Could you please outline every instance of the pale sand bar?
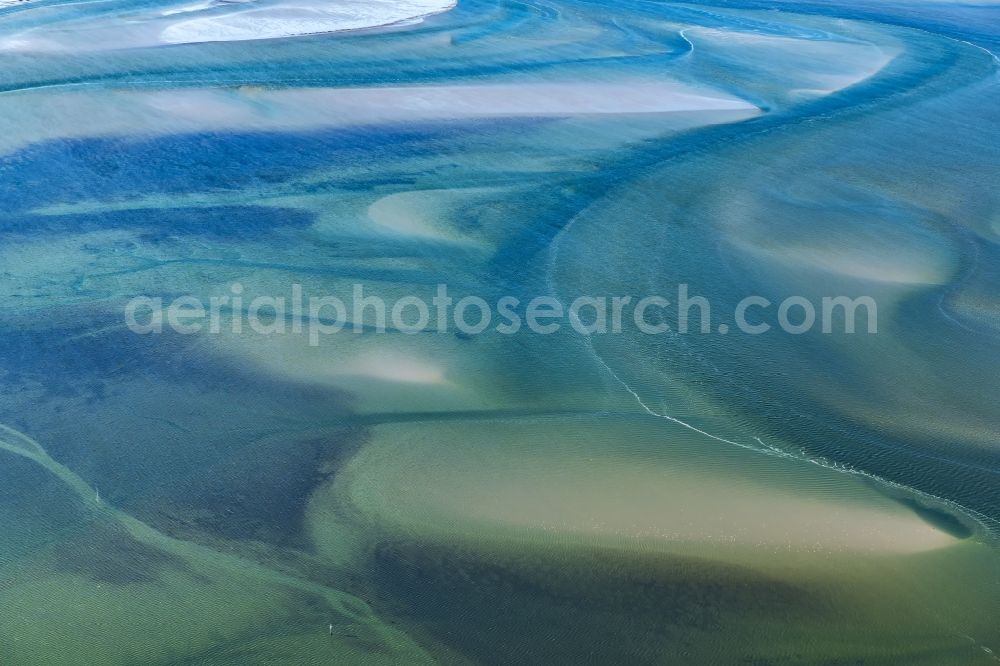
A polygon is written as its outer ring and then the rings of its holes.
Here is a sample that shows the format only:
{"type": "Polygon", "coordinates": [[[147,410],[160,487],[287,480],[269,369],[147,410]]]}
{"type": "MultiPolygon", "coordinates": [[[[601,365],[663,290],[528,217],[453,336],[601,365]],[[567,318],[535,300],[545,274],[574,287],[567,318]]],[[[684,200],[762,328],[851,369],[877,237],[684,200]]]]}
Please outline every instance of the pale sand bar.
{"type": "Polygon", "coordinates": [[[406,531],[448,539],[470,534],[533,540],[570,540],[629,549],[670,551],[700,545],[719,557],[729,548],[766,552],[904,554],[946,547],[958,541],[853,477],[801,461],[772,458],[707,441],[696,441],[697,435],[674,428],[615,422],[616,429],[594,417],[562,425],[543,420],[525,421],[386,425],[378,428],[373,439],[355,458],[344,475],[343,497],[372,518],[406,531]]]}
{"type": "Polygon", "coordinates": [[[88,136],[151,135],[207,131],[289,131],[381,123],[526,117],[559,117],[692,112],[719,112],[703,117],[703,124],[734,121],[759,115],[759,109],[748,102],[708,87],[698,87],[668,79],[658,80],[640,79],[610,83],[536,82],[520,84],[265,89],[254,87],[157,91],[91,91],[69,90],[45,94],[7,94],[3,101],[6,112],[0,122],[0,153],[37,141],[88,136]],[[80,116],[89,118],[86,124],[79,123],[80,116]]]}

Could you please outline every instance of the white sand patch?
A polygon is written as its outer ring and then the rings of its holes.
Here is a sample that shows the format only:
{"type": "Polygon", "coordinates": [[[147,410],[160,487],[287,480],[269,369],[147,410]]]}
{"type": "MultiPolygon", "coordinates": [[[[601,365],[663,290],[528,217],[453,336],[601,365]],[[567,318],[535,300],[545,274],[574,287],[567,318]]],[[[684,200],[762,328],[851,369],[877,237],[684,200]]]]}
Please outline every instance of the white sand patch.
{"type": "MultiPolygon", "coordinates": [[[[531,116],[558,116],[659,113],[704,110],[758,111],[752,104],[724,93],[668,80],[659,81],[637,80],[615,84],[566,82],[560,83],[424,86],[380,88],[361,88],[318,91],[313,101],[349,112],[367,109],[384,119],[420,119],[531,116]]],[[[298,91],[297,95],[308,95],[315,91],[298,91]]]]}
{"type": "MultiPolygon", "coordinates": [[[[385,333],[354,333],[350,324],[342,331],[321,336],[317,347],[308,344],[308,326],[303,334],[286,333],[267,336],[255,333],[244,325],[244,334],[234,334],[227,323],[219,334],[203,336],[206,352],[246,370],[282,381],[337,390],[350,397],[352,409],[358,413],[368,413],[480,409],[492,405],[482,391],[492,359],[471,355],[469,346],[452,335],[385,333]]],[[[333,289],[330,293],[351,294],[349,288],[342,292],[333,289]]]]}
{"type": "Polygon", "coordinates": [[[322,346],[309,346],[305,335],[281,334],[265,339],[257,337],[232,337],[229,330],[222,330],[226,350],[235,353],[241,358],[252,362],[265,372],[292,381],[349,389],[360,381],[368,380],[383,383],[415,384],[444,386],[448,384],[445,366],[428,358],[422,351],[419,342],[413,343],[397,334],[361,335],[354,333],[349,323],[342,331],[324,336],[322,346]]]}
{"type": "Polygon", "coordinates": [[[171,9],[161,12],[160,16],[169,16],[179,14],[203,11],[212,7],[215,5],[215,0],[209,0],[204,2],[200,2],[171,9]]]}
{"type": "Polygon", "coordinates": [[[240,41],[296,37],[303,35],[393,26],[413,25],[422,22],[427,16],[448,11],[456,5],[453,0],[205,0],[118,14],[50,22],[42,27],[27,28],[0,39],[0,50],[37,52],[41,51],[80,52],[154,47],[170,44],[240,41]]]}
{"type": "Polygon", "coordinates": [[[462,205],[500,197],[504,191],[499,188],[467,188],[450,190],[428,190],[396,193],[380,198],[368,207],[367,216],[376,229],[403,236],[456,243],[470,243],[469,235],[456,228],[451,221],[455,213],[462,205]]]}
{"type": "Polygon", "coordinates": [[[67,89],[39,94],[10,94],[4,97],[4,113],[0,118],[0,152],[8,152],[26,144],[48,139],[142,134],[146,136],[217,130],[288,131],[382,123],[522,117],[603,117],[622,114],[644,114],[653,119],[657,113],[720,111],[726,118],[709,115],[693,125],[743,120],[761,113],[755,106],[722,92],[669,80],[638,80],[613,84],[567,82],[482,85],[417,86],[370,88],[320,88],[271,90],[259,88],[96,92],[67,89]],[[79,123],[79,117],[88,117],[88,123],[79,123]]]}
{"type": "Polygon", "coordinates": [[[163,29],[159,37],[163,42],[172,44],[217,41],[236,41],[290,37],[302,35],[360,29],[392,24],[446,11],[455,6],[453,0],[338,0],[333,3],[283,3],[194,18],[173,24],[163,29]]]}
{"type": "Polygon", "coordinates": [[[382,381],[421,384],[441,384],[446,382],[442,367],[426,360],[387,352],[372,352],[350,360],[332,369],[331,374],[335,377],[341,376],[374,379],[382,381]]]}
{"type": "Polygon", "coordinates": [[[367,211],[368,218],[378,227],[394,233],[403,235],[437,239],[443,238],[442,230],[434,224],[434,213],[439,208],[433,205],[433,195],[425,192],[406,192],[386,196],[371,204],[367,211]]]}
{"type": "Polygon", "coordinates": [[[732,111],[745,113],[746,117],[760,113],[754,105],[720,91],[669,80],[638,79],[619,83],[539,82],[523,83],[347,88],[312,88],[273,90],[248,88],[227,93],[212,91],[177,91],[148,94],[141,101],[165,115],[206,124],[258,124],[270,122],[270,118],[280,117],[283,126],[297,126],[512,117],[558,117],[710,111],[732,111]]]}

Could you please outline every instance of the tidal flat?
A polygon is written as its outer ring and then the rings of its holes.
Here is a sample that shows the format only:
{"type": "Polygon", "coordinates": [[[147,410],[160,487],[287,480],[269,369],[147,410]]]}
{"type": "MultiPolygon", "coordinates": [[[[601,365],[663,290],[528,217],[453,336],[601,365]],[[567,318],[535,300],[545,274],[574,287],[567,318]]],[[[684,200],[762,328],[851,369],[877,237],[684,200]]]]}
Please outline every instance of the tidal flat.
{"type": "Polygon", "coordinates": [[[0,6],[0,620],[0,663],[30,666],[416,664],[988,664],[1000,660],[1000,410],[1000,194],[1000,5],[953,3],[564,0],[215,2],[35,0],[0,6]],[[381,321],[375,308],[346,311],[343,331],[319,336],[273,304],[262,327],[253,303],[297,292],[348,298],[357,285],[387,301],[432,300],[444,284],[456,301],[670,294],[680,284],[712,305],[708,333],[682,334],[680,317],[664,308],[657,336],[628,325],[615,333],[456,331],[434,317],[419,332],[381,321]],[[839,295],[877,302],[877,330],[740,333],[732,314],[750,294],[772,303],[839,295]],[[136,333],[125,314],[134,298],[206,302],[225,296],[222,327],[136,333]]]}

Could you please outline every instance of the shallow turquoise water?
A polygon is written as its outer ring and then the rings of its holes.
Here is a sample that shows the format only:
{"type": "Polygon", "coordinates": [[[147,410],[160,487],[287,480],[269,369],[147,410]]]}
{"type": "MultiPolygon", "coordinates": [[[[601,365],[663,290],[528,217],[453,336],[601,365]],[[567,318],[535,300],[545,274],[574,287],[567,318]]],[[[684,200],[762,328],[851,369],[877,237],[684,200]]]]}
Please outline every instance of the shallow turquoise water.
{"type": "Polygon", "coordinates": [[[37,2],[0,10],[0,423],[5,424],[0,515],[0,661],[7,663],[698,663],[813,663],[844,658],[869,663],[987,663],[1000,639],[988,620],[997,610],[998,435],[1000,94],[997,8],[987,5],[850,3],[466,2],[414,25],[257,41],[164,45],[116,42],[140,17],[169,7],[151,2],[37,2]],[[442,282],[457,296],[671,295],[678,282],[711,301],[713,332],[744,296],[870,296],[878,302],[878,334],[645,335],[630,327],[616,335],[342,334],[309,348],[301,336],[134,334],[123,325],[123,306],[133,296],[217,295],[237,282],[254,295],[284,295],[294,282],[315,294],[345,294],[357,281],[386,296],[429,295],[442,282]],[[717,527],[738,545],[731,553],[698,530],[741,501],[722,492],[733,469],[745,469],[747,520],[717,527]],[[632,113],[679,91],[743,106],[632,113]],[[465,512],[534,496],[536,482],[553,513],[465,512]],[[661,497],[662,482],[633,470],[688,469],[693,487],[661,497]],[[868,537],[896,522],[906,546],[872,554],[868,537]],[[408,443],[433,450],[408,474],[392,451],[408,443]],[[773,536],[757,520],[785,501],[787,532],[773,536]],[[432,90],[479,85],[467,97],[434,106],[432,90]],[[555,511],[582,488],[595,488],[590,509],[555,511]],[[793,513],[801,509],[838,538],[822,539],[793,513]],[[577,450],[603,462],[580,471],[568,463],[577,450]],[[580,105],[546,112],[554,90],[580,105]],[[507,469],[512,482],[494,486],[483,470],[507,469]],[[647,519],[650,513],[681,515],[683,525],[647,519]],[[599,535],[579,530],[601,517],[599,535]],[[477,445],[512,451],[487,457],[477,445]],[[351,103],[343,89],[368,91],[351,103]],[[648,543],[637,529],[663,532],[648,543]]]}

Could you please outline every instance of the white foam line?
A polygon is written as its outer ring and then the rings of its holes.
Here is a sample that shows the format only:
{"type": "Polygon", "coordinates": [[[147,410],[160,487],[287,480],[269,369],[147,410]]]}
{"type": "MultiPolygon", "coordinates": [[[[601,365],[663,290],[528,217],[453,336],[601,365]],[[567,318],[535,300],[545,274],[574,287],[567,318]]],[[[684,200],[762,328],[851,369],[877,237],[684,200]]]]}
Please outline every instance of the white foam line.
{"type": "Polygon", "coordinates": [[[921,28],[914,26],[906,26],[908,29],[923,33],[931,36],[965,44],[983,51],[989,55],[999,66],[1000,64],[1000,57],[988,49],[984,47],[960,38],[939,32],[935,32],[926,28],[921,28]]]}
{"type": "Polygon", "coordinates": [[[682,57],[687,57],[693,54],[695,50],[695,44],[689,40],[684,33],[691,28],[684,28],[679,31],[678,34],[690,47],[689,52],[682,57]]]}
{"type": "Polygon", "coordinates": [[[757,450],[756,447],[752,447],[710,433],[669,415],[656,412],[646,405],[640,396],[606,364],[602,358],[591,348],[591,350],[597,360],[611,375],[618,382],[629,392],[643,409],[652,416],[670,421],[695,432],[718,441],[748,449],[757,450]]]}
{"type": "Polygon", "coordinates": [[[812,456],[803,451],[796,454],[765,443],[759,437],[755,437],[756,441],[769,450],[782,452],[790,458],[807,462],[835,471],[865,478],[884,486],[903,491],[940,503],[951,509],[966,515],[973,520],[984,530],[992,535],[991,527],[995,529],[1000,527],[1000,521],[992,518],[952,500],[938,496],[857,468],[822,457],[812,456]]]}
{"type": "Polygon", "coordinates": [[[760,447],[732,440],[713,434],[675,417],[652,410],[642,399],[600,356],[588,342],[591,351],[596,359],[608,372],[636,401],[648,414],[671,422],[714,440],[747,450],[783,459],[807,462],[837,472],[860,477],[884,486],[942,504],[950,509],[970,518],[981,528],[983,534],[993,536],[1000,532],[1000,522],[975,510],[953,501],[912,487],[851,466],[822,457],[809,455],[803,450],[795,452],[766,443],[758,436],[753,437],[760,447]]]}
{"type": "Polygon", "coordinates": [[[992,57],[992,58],[996,64],[1000,65],[1000,57],[994,53],[990,50],[984,47],[968,41],[957,38],[951,38],[955,41],[957,41],[973,47],[983,51],[992,57]]]}

